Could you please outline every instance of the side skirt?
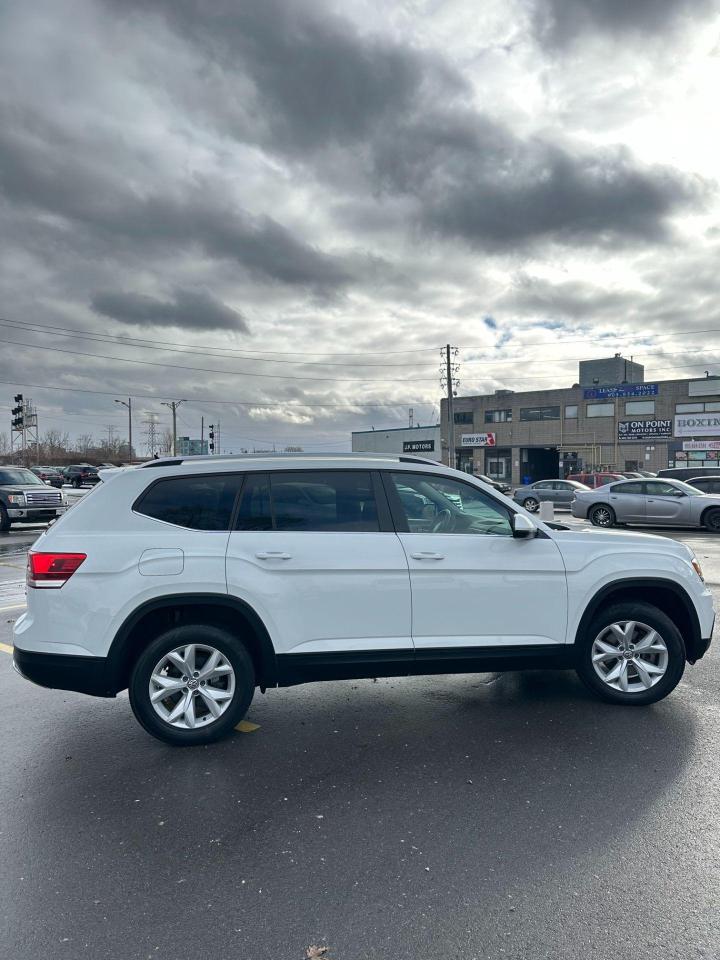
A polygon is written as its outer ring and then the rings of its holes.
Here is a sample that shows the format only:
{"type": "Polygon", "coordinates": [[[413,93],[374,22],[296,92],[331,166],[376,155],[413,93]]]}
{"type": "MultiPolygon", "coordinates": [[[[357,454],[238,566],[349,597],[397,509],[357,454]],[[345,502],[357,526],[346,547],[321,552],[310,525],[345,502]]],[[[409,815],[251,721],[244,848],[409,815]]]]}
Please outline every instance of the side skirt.
{"type": "Polygon", "coordinates": [[[511,647],[441,648],[428,648],[404,651],[360,651],[301,654],[281,654],[277,656],[279,686],[289,686],[313,681],[401,676],[493,672],[532,669],[570,669],[574,666],[573,646],[540,645],[511,647]]]}

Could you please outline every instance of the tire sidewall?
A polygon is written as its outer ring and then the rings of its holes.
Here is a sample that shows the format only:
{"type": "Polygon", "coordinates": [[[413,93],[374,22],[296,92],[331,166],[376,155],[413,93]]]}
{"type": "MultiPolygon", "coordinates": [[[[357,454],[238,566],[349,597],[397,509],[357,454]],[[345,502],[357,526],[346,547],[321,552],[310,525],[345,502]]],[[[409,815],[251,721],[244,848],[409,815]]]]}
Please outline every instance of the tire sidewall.
{"type": "Polygon", "coordinates": [[[703,518],[703,525],[709,532],[716,533],[720,533],[720,524],[717,526],[712,526],[709,521],[712,516],[720,520],[720,507],[716,507],[714,508],[710,508],[705,514],[703,518]]]}
{"type": "Polygon", "coordinates": [[[584,635],[576,641],[576,670],[582,681],[597,695],[609,702],[631,706],[641,706],[656,702],[664,698],[676,687],[683,675],[686,663],[686,652],[684,642],[678,628],[665,613],[652,605],[638,602],[613,605],[597,613],[584,631],[584,635]],[[652,627],[661,635],[668,649],[669,661],[665,676],[649,690],[637,693],[625,693],[615,690],[604,683],[596,673],[591,660],[593,642],[603,629],[611,624],[623,620],[636,620],[652,627]]]}
{"type": "Polygon", "coordinates": [[[523,501],[523,507],[529,512],[534,513],[539,510],[539,500],[534,497],[530,497],[523,501]],[[530,503],[534,504],[534,506],[529,506],[530,503]]]}
{"type": "Polygon", "coordinates": [[[215,626],[189,624],[173,628],[162,633],[147,646],[138,658],[132,670],[129,686],[130,703],[136,718],[148,733],[165,742],[177,746],[190,746],[210,743],[227,736],[245,715],[254,695],[255,675],[252,659],[243,643],[227,631],[215,626]],[[235,695],[229,707],[218,720],[193,731],[176,728],[167,723],[155,712],[149,697],[150,674],[165,652],[188,643],[205,644],[217,648],[228,658],[235,672],[235,695]]]}

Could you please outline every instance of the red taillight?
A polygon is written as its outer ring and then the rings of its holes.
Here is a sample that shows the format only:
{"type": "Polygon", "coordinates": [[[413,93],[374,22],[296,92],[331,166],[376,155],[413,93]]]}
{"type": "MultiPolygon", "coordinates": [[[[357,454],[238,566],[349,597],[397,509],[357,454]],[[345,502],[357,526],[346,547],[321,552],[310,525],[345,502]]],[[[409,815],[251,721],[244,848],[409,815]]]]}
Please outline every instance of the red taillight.
{"type": "Polygon", "coordinates": [[[86,559],[86,553],[48,553],[31,551],[28,555],[27,572],[27,585],[31,587],[49,587],[60,588],[67,581],[86,559]]]}

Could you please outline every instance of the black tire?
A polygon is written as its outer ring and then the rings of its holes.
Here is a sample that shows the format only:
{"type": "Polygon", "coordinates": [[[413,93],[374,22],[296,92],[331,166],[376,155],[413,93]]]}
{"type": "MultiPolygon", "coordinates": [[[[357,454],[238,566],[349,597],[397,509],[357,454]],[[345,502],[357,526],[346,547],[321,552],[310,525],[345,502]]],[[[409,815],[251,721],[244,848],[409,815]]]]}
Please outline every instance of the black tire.
{"type": "Polygon", "coordinates": [[[131,706],[136,718],[146,731],[158,739],[175,746],[189,746],[207,744],[219,740],[228,735],[245,715],[253,698],[255,686],[255,673],[252,660],[244,644],[229,632],[215,626],[196,624],[176,627],[163,633],[150,643],[141,654],[133,667],[129,687],[129,695],[131,706]],[[229,705],[219,718],[193,730],[175,727],[158,715],[150,700],[149,684],[152,671],[165,654],[177,647],[192,643],[208,645],[220,651],[230,663],[235,675],[235,693],[229,705]]]}
{"type": "Polygon", "coordinates": [[[4,506],[0,503],[0,532],[5,532],[9,531],[11,526],[11,522],[9,518],[6,510],[4,506]]]}
{"type": "Polygon", "coordinates": [[[82,486],[82,481],[80,477],[76,477],[72,482],[73,487],[79,490],[82,486]]]}
{"type": "Polygon", "coordinates": [[[527,510],[532,513],[538,512],[539,507],[539,502],[536,498],[532,497],[527,497],[523,502],[522,506],[527,510]]]}
{"type": "Polygon", "coordinates": [[[720,508],[711,508],[704,513],[702,520],[703,520],[703,524],[708,531],[715,533],[720,533],[720,508]]]}
{"type": "Polygon", "coordinates": [[[588,518],[593,525],[606,528],[613,527],[616,523],[616,516],[614,510],[609,505],[603,504],[597,504],[588,511],[588,518]]]}
{"type": "Polygon", "coordinates": [[[676,687],[683,675],[686,662],[686,652],[684,642],[676,625],[664,612],[648,603],[618,603],[601,611],[595,616],[575,645],[576,661],[576,670],[580,678],[591,691],[605,701],[616,704],[638,706],[648,705],[664,698],[676,687]],[[592,648],[595,640],[609,624],[631,620],[647,625],[657,632],[665,643],[668,654],[668,662],[664,676],[650,688],[635,692],[623,692],[610,686],[600,678],[592,663],[592,648]]]}

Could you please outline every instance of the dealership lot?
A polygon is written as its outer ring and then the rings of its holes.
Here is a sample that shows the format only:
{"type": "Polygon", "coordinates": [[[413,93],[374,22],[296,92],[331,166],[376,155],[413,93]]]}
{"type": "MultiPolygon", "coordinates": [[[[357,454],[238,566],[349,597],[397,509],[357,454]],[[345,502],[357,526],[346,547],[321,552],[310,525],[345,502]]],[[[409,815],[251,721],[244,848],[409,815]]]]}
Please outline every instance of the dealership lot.
{"type": "MultiPolygon", "coordinates": [[[[710,651],[667,700],[647,709],[615,708],[592,699],[571,673],[536,673],[337,682],[257,693],[244,730],[225,743],[185,752],[151,740],[133,721],[125,695],[108,701],[34,688],[11,671],[12,621],[22,609],[0,600],[0,674],[5,773],[0,790],[2,914],[7,955],[16,958],[73,958],[196,957],[300,958],[311,944],[328,945],[330,959],[431,956],[540,958],[549,957],[716,957],[720,941],[716,896],[720,847],[717,794],[720,777],[720,670],[716,648],[710,651]]],[[[720,538],[692,530],[672,534],[695,548],[713,590],[720,588],[720,538]]],[[[0,545],[0,579],[21,577],[25,552],[36,531],[5,534],[0,545]]]]}

